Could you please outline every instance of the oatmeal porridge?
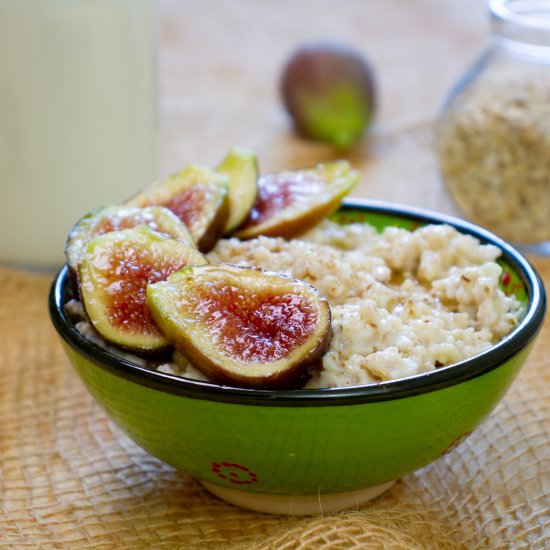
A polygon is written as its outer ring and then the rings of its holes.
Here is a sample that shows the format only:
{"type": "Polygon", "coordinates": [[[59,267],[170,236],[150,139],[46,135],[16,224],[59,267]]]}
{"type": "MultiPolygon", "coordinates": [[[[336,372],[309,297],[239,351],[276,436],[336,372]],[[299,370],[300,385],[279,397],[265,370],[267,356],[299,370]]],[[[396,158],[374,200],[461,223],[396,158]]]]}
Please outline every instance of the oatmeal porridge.
{"type": "Polygon", "coordinates": [[[481,245],[475,238],[465,235],[446,225],[430,225],[412,232],[388,226],[380,235],[367,224],[340,225],[326,221],[300,239],[288,241],[278,238],[261,237],[250,241],[224,240],[209,254],[210,261],[251,265],[286,274],[311,283],[330,301],[332,316],[332,338],[329,350],[323,358],[322,368],[305,387],[314,388],[359,385],[409,376],[461,361],[486,350],[510,332],[518,324],[519,304],[515,298],[506,296],[498,287],[502,269],[495,261],[500,251],[492,245],[481,245]]]}
{"type": "MultiPolygon", "coordinates": [[[[473,236],[464,235],[449,225],[429,225],[413,231],[388,226],[381,234],[367,223],[342,225],[326,220],[299,239],[288,240],[262,236],[245,242],[235,238],[221,240],[207,256],[211,263],[226,263],[258,267],[306,281],[318,289],[329,301],[332,318],[332,335],[329,349],[322,359],[322,364],[304,388],[331,388],[369,384],[411,376],[456,363],[485,351],[508,334],[517,324],[521,314],[521,306],[515,297],[506,295],[499,287],[502,269],[496,261],[500,253],[498,247],[480,244],[473,236]]],[[[207,380],[176,351],[171,361],[154,366],[158,371],[198,380],[207,380]]],[[[116,347],[106,345],[88,324],[78,303],[73,301],[69,306],[80,332],[115,353],[122,354],[116,347]]],[[[148,366],[148,361],[124,353],[126,358],[148,366]]]]}

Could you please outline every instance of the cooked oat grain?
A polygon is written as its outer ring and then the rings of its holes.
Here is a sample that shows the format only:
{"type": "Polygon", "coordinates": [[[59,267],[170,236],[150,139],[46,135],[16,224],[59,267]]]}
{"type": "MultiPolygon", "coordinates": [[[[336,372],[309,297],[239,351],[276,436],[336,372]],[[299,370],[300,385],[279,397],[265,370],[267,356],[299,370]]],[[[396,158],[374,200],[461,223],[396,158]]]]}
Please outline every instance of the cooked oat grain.
{"type": "Polygon", "coordinates": [[[511,331],[518,322],[519,306],[515,298],[508,297],[498,288],[502,269],[495,261],[500,251],[492,245],[482,245],[473,237],[464,235],[448,225],[429,225],[413,232],[388,226],[380,235],[370,226],[361,224],[342,226],[326,221],[299,240],[261,237],[247,242],[234,239],[221,241],[208,257],[212,261],[244,264],[284,273],[311,283],[327,297],[331,306],[333,335],[328,353],[324,356],[321,369],[305,387],[312,388],[360,385],[410,376],[469,358],[487,349],[511,331]]]}

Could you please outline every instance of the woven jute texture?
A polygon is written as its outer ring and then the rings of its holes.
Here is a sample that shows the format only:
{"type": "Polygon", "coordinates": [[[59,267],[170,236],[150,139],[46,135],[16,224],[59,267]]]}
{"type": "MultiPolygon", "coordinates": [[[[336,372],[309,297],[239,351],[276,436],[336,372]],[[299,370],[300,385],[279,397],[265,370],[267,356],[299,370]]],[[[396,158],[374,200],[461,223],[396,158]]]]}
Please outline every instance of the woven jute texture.
{"type": "MultiPolygon", "coordinates": [[[[550,488],[550,326],[547,322],[535,348],[512,387],[496,410],[461,446],[437,462],[400,480],[388,493],[359,510],[322,517],[290,518],[260,514],[238,509],[211,496],[196,481],[152,458],[118,430],[89,396],[64,355],[47,315],[46,296],[51,277],[0,270],[0,333],[4,342],[0,348],[0,510],[0,548],[88,549],[189,548],[333,549],[374,548],[548,548],[550,544],[549,492],[550,488]]],[[[550,260],[535,263],[548,285],[550,281],[550,260]]]]}

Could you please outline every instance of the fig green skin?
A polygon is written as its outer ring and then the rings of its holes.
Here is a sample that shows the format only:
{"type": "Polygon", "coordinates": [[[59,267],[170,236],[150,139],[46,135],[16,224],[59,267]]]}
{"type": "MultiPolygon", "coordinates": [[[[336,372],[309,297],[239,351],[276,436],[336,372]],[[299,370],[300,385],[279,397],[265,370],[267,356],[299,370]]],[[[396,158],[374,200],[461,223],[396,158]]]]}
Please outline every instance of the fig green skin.
{"type": "Polygon", "coordinates": [[[95,209],[84,216],[74,225],[68,236],[65,249],[65,254],[69,268],[76,273],[80,256],[87,242],[97,235],[112,231],[131,228],[140,225],[146,225],[156,231],[167,234],[174,238],[184,241],[195,246],[194,240],[184,223],[168,209],[159,206],[140,208],[121,205],[111,205],[95,209]],[[110,222],[112,229],[106,230],[102,226],[106,222],[110,222]]]}
{"type": "Polygon", "coordinates": [[[233,147],[227,154],[221,162],[216,168],[216,172],[229,176],[228,198],[229,204],[229,215],[224,230],[224,234],[229,234],[243,223],[253,205],[257,195],[257,183],[259,175],[259,170],[257,156],[253,151],[240,147],[233,147]]]}
{"type": "MultiPolygon", "coordinates": [[[[331,325],[330,309],[327,301],[317,290],[307,283],[278,274],[263,271],[259,269],[223,264],[212,264],[185,268],[174,273],[165,281],[147,285],[147,304],[155,322],[177,351],[212,381],[224,385],[253,388],[289,389],[301,387],[319,364],[330,343],[331,325]],[[247,360],[243,357],[232,356],[225,350],[210,328],[202,325],[194,312],[201,305],[192,300],[196,287],[203,288],[213,284],[242,288],[252,293],[256,290],[262,294],[268,291],[269,295],[288,294],[299,295],[313,305],[316,317],[315,326],[304,342],[289,350],[286,356],[272,361],[247,360]]],[[[222,303],[217,311],[222,316],[224,312],[222,303]]],[[[254,316],[254,310],[249,313],[254,316]]]]}
{"type": "Polygon", "coordinates": [[[169,343],[154,324],[153,320],[142,319],[142,326],[138,327],[130,322],[130,326],[115,322],[111,317],[111,307],[118,294],[122,299],[121,305],[127,310],[140,313],[140,309],[145,309],[145,291],[140,295],[140,288],[144,289],[151,275],[156,281],[162,276],[166,277],[174,271],[190,264],[195,265],[206,263],[206,259],[193,245],[157,232],[144,225],[140,225],[133,228],[110,232],[92,238],[84,248],[77,270],[78,292],[86,314],[93,327],[107,342],[147,357],[161,356],[170,348],[169,343]],[[124,293],[129,291],[124,286],[134,283],[134,287],[130,297],[126,301],[124,293]],[[153,275],[140,272],[140,268],[152,266],[153,275]],[[121,254],[124,264],[118,262],[121,254]],[[136,269],[126,269],[135,265],[136,269]]]}
{"type": "Polygon", "coordinates": [[[197,205],[191,224],[186,224],[198,247],[201,252],[208,252],[222,235],[229,216],[229,206],[228,193],[229,177],[222,173],[218,173],[200,165],[189,165],[177,173],[165,179],[153,183],[125,202],[126,206],[133,206],[142,207],[155,205],[168,207],[169,202],[196,186],[207,190],[207,195],[203,204],[197,205]]]}
{"type": "MultiPolygon", "coordinates": [[[[312,228],[340,207],[342,200],[357,184],[359,180],[359,173],[351,168],[347,161],[341,160],[318,165],[313,168],[295,171],[286,171],[275,174],[275,178],[283,181],[289,178],[302,178],[306,180],[311,177],[324,183],[324,190],[306,196],[302,195],[297,200],[291,200],[289,204],[277,212],[268,219],[259,222],[254,219],[254,206],[245,222],[234,234],[239,239],[250,239],[261,235],[275,237],[293,238],[312,228]]],[[[259,196],[260,198],[265,180],[261,176],[258,182],[259,196]]]]}
{"type": "Polygon", "coordinates": [[[298,48],[291,56],[284,68],[281,79],[281,93],[286,108],[293,120],[296,128],[304,137],[328,143],[338,149],[347,150],[355,144],[370,125],[375,108],[376,96],[374,73],[366,59],[357,51],[342,44],[323,42],[314,42],[298,48]]]}

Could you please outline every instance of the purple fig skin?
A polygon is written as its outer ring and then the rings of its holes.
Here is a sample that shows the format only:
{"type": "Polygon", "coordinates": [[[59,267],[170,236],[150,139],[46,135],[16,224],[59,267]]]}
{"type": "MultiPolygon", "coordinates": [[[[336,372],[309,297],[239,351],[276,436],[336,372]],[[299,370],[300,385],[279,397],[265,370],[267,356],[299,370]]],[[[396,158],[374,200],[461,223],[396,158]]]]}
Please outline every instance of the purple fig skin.
{"type": "Polygon", "coordinates": [[[294,123],[296,130],[304,137],[328,143],[337,148],[345,150],[351,148],[361,137],[370,124],[373,114],[376,110],[377,97],[374,71],[370,64],[360,52],[344,44],[326,41],[318,41],[302,45],[293,53],[284,67],[281,77],[281,93],[284,104],[294,123]]]}

